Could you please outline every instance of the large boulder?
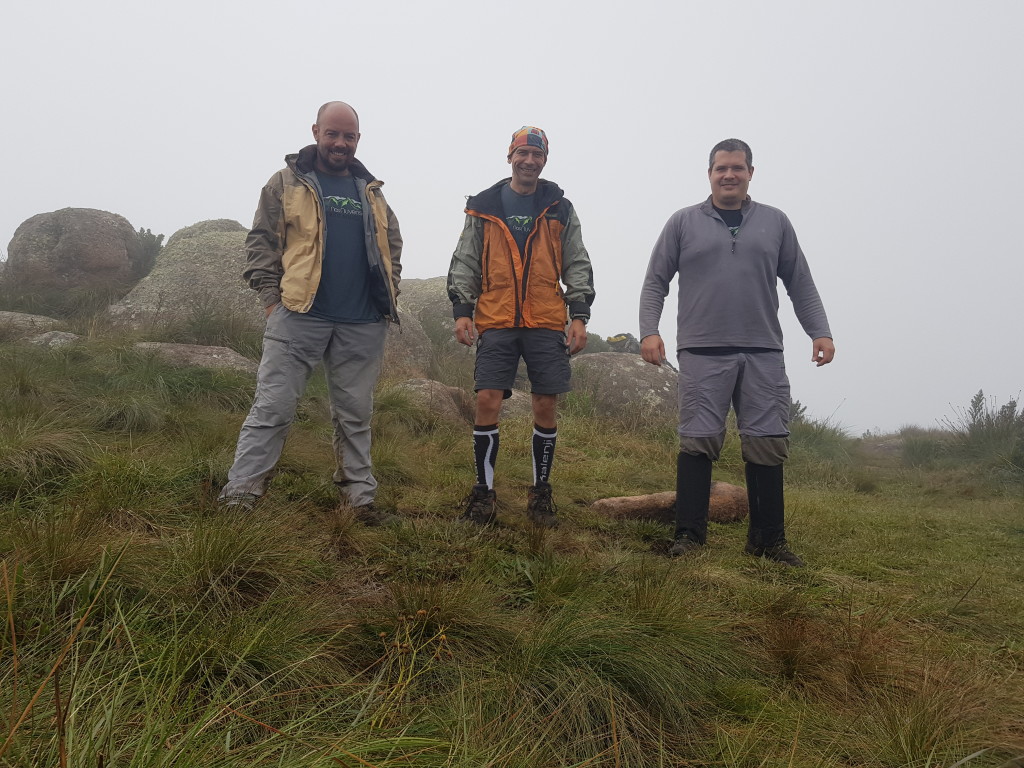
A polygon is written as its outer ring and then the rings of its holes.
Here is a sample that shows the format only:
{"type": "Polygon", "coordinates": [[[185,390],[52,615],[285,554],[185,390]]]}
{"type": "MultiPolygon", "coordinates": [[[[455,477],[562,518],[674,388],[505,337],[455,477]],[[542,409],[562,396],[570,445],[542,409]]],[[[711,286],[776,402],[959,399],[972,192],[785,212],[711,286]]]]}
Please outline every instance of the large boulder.
{"type": "Polygon", "coordinates": [[[596,415],[631,421],[661,420],[674,421],[678,417],[677,395],[678,373],[666,365],[656,366],[648,364],[639,355],[603,352],[586,355],[575,355],[572,360],[574,389],[587,394],[592,398],[596,415]]]}
{"type": "Polygon", "coordinates": [[[15,232],[8,249],[8,263],[3,276],[4,284],[24,293],[83,292],[100,292],[117,297],[125,294],[147,271],[149,264],[139,235],[125,217],[105,211],[85,208],[65,208],[57,211],[39,214],[24,221],[15,232]]]}
{"type": "Polygon", "coordinates": [[[227,219],[215,219],[211,220],[204,220],[177,230],[167,241],[166,246],[171,246],[181,240],[193,238],[212,233],[226,233],[249,232],[244,226],[235,220],[227,219]]]}
{"type": "MultiPolygon", "coordinates": [[[[661,492],[659,493],[629,497],[616,497],[598,500],[591,505],[591,509],[603,515],[618,519],[652,519],[670,525],[675,523],[675,492],[661,492]]],[[[746,488],[714,480],[711,487],[709,518],[712,522],[725,523],[739,522],[747,518],[749,510],[746,488]]]]}
{"type": "Polygon", "coordinates": [[[161,251],[151,272],[117,303],[109,307],[111,317],[126,326],[136,328],[156,323],[162,326],[179,322],[223,322],[235,319],[261,326],[265,316],[256,293],[247,286],[241,276],[245,263],[245,239],[248,230],[236,221],[221,219],[201,222],[175,232],[161,251]]]}

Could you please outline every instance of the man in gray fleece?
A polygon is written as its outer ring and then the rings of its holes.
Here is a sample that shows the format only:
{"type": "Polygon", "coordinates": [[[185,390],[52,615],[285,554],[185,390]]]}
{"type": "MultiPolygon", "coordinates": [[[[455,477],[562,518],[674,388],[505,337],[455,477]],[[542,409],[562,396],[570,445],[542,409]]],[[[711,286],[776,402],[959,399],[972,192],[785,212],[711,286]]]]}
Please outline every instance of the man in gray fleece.
{"type": "Polygon", "coordinates": [[[667,358],[658,325],[672,278],[679,274],[677,334],[680,451],[677,460],[676,526],[672,557],[697,552],[706,542],[712,463],[721,455],[730,403],[735,409],[745,465],[749,505],[749,530],[745,552],[793,566],[805,565],[786,543],[784,518],[783,463],[788,457],[790,389],[785,369],[777,283],[781,279],[793,304],[797,318],[813,343],[812,360],[818,367],[832,362],[835,352],[825,311],[791,223],[782,211],[753,201],[746,193],[754,171],[750,146],[737,139],[726,139],[712,148],[709,161],[710,197],[702,203],[678,210],[667,222],[653,250],[640,297],[641,354],[647,362],[660,366],[667,358]]]}

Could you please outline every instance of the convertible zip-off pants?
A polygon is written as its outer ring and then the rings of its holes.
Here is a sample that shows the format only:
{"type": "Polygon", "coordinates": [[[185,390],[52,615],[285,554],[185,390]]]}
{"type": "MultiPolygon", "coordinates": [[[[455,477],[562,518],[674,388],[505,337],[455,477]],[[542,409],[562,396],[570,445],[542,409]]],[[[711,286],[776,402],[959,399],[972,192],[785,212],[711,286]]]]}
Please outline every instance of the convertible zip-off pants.
{"type": "Polygon", "coordinates": [[[262,359],[259,367],[254,403],[241,429],[234,460],[220,498],[249,494],[263,496],[268,479],[280,457],[301,396],[316,365],[323,361],[328,386],[334,432],[333,442],[337,465],[333,478],[353,507],[373,503],[377,483],[371,472],[371,442],[370,423],[373,407],[373,393],[380,371],[387,331],[387,320],[370,323],[338,323],[287,310],[279,303],[267,319],[262,359]]]}

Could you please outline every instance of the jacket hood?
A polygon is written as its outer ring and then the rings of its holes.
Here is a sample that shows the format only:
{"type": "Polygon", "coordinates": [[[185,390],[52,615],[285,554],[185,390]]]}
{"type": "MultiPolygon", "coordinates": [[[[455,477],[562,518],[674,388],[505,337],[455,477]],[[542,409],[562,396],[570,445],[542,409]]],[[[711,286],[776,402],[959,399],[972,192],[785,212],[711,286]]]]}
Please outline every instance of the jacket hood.
{"type": "MultiPolygon", "coordinates": [[[[305,175],[311,173],[314,169],[314,161],[316,156],[317,148],[315,144],[303,148],[297,153],[285,156],[286,165],[295,172],[305,175]]],[[[352,157],[349,164],[349,170],[351,174],[368,182],[376,179],[357,158],[352,157]]]]}

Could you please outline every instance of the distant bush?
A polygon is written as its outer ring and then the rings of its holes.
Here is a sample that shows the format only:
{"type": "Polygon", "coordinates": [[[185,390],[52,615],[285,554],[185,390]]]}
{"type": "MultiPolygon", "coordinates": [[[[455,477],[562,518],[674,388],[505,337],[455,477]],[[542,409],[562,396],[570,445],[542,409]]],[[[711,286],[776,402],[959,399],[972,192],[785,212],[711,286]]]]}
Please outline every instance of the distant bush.
{"type": "Polygon", "coordinates": [[[790,410],[789,421],[791,424],[802,423],[807,419],[806,414],[806,405],[801,404],[799,400],[791,400],[790,405],[790,410]]]}
{"type": "Polygon", "coordinates": [[[150,273],[161,250],[164,238],[164,234],[154,235],[149,228],[144,229],[140,227],[138,234],[142,244],[143,252],[143,259],[139,266],[138,271],[139,276],[144,277],[150,273]]]}
{"type": "Polygon", "coordinates": [[[945,453],[945,442],[944,433],[938,433],[912,428],[901,430],[902,442],[902,459],[908,466],[925,468],[933,466],[945,453]]]}
{"type": "Polygon", "coordinates": [[[949,433],[949,452],[956,457],[988,465],[1011,468],[1016,471],[1024,471],[1024,410],[1019,410],[1017,399],[1011,399],[1000,407],[993,397],[986,397],[983,390],[979,390],[967,408],[956,410],[956,416],[944,419],[943,423],[949,433]]]}
{"type": "Polygon", "coordinates": [[[587,345],[582,352],[585,354],[612,351],[611,345],[602,337],[589,331],[587,334],[587,345]]]}

